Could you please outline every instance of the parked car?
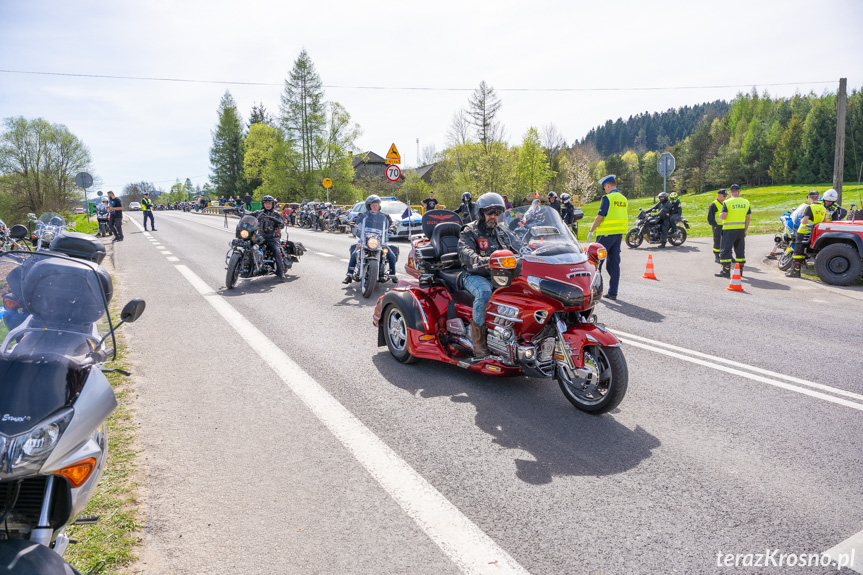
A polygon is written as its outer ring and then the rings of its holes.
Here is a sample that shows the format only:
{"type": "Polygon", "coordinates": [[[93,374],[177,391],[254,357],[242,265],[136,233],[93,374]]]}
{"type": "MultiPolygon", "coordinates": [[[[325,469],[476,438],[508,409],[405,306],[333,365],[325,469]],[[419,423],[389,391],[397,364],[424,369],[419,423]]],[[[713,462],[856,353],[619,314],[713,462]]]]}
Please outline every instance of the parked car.
{"type": "MultiPolygon", "coordinates": [[[[381,204],[381,211],[389,215],[393,223],[389,231],[389,238],[408,238],[411,232],[415,235],[421,234],[421,223],[422,217],[417,211],[412,209],[410,219],[402,218],[408,207],[405,203],[397,200],[393,197],[383,197],[381,204]]],[[[359,213],[366,212],[366,207],[364,201],[359,201],[352,206],[351,210],[347,214],[349,222],[354,222],[359,213]]]]}
{"type": "Polygon", "coordinates": [[[129,207],[130,211],[140,211],[141,209],[141,204],[138,202],[130,202],[129,207]]]}
{"type": "Polygon", "coordinates": [[[86,213],[83,207],[76,207],[74,213],[77,214],[84,214],[86,213]]]}

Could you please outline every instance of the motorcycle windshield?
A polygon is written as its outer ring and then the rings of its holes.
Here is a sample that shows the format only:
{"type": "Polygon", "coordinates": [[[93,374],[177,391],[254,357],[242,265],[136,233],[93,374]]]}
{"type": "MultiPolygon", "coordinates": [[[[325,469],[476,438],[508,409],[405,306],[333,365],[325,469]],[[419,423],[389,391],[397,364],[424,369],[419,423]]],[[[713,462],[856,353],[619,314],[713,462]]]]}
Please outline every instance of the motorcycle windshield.
{"type": "Polygon", "coordinates": [[[39,221],[46,225],[59,226],[65,225],[65,221],[63,217],[58,213],[54,212],[46,212],[39,217],[39,221]]]}
{"type": "Polygon", "coordinates": [[[8,252],[0,256],[0,291],[4,303],[0,320],[0,434],[13,435],[31,427],[58,409],[71,404],[80,392],[89,371],[87,357],[99,344],[95,324],[108,315],[107,302],[96,264],[43,252],[8,252]]]}
{"type": "Polygon", "coordinates": [[[542,206],[536,199],[531,206],[510,209],[503,214],[502,223],[518,240],[515,245],[525,260],[541,263],[570,264],[581,263],[587,260],[586,254],[556,210],[548,206],[542,206]]]}
{"type": "Polygon", "coordinates": [[[376,233],[382,236],[384,235],[387,229],[387,217],[381,212],[368,212],[363,222],[363,227],[366,234],[371,233],[376,233]]]}

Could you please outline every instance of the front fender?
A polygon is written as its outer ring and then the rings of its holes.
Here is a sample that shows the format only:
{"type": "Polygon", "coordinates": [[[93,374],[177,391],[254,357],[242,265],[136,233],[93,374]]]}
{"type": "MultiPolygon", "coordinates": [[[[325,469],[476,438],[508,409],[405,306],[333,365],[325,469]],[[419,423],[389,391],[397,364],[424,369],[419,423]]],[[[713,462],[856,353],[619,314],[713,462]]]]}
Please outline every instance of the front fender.
{"type": "MultiPolygon", "coordinates": [[[[828,231],[820,233],[813,243],[812,248],[816,250],[823,249],[826,245],[838,242],[851,243],[856,246],[858,252],[863,258],[863,238],[857,233],[838,231],[828,231]]],[[[859,226],[862,232],[863,226],[859,226]]]]}
{"type": "Polygon", "coordinates": [[[563,334],[564,341],[567,345],[572,357],[573,363],[575,367],[580,368],[584,366],[583,349],[587,346],[598,345],[606,347],[616,347],[621,345],[621,342],[610,332],[606,330],[603,326],[592,324],[580,324],[569,327],[563,334]]]}
{"type": "Polygon", "coordinates": [[[431,325],[428,312],[420,302],[419,298],[409,287],[395,287],[380,297],[375,307],[373,322],[378,328],[378,347],[386,346],[381,319],[384,311],[389,305],[398,304],[403,311],[408,328],[425,333],[431,332],[431,325]]]}

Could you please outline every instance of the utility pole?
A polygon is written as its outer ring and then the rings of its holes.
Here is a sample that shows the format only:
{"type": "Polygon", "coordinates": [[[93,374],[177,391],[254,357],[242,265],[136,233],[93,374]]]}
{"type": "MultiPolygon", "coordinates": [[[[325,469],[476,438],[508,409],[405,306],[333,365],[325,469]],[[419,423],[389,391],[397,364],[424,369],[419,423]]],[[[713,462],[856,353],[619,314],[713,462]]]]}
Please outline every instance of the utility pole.
{"type": "Polygon", "coordinates": [[[419,138],[416,138],[417,150],[417,168],[422,167],[420,166],[419,149],[419,138]]]}
{"type": "Polygon", "coordinates": [[[847,78],[840,78],[839,88],[837,96],[837,119],[835,149],[834,162],[833,187],[838,193],[838,198],[837,205],[841,205],[842,199],[842,189],[844,169],[845,126],[846,124],[846,90],[847,78]]]}

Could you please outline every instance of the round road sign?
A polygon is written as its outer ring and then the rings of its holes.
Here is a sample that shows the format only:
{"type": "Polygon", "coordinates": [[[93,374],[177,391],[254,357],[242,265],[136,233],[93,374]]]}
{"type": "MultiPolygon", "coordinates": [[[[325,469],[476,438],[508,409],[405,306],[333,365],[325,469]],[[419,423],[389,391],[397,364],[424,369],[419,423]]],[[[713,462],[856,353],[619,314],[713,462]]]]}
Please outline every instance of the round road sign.
{"type": "Polygon", "coordinates": [[[79,172],[75,177],[75,182],[77,186],[83,189],[89,188],[93,184],[93,180],[92,176],[88,173],[84,172],[79,172]]]}
{"type": "Polygon", "coordinates": [[[329,178],[324,178],[322,182],[322,185],[326,188],[331,188],[332,186],[332,180],[329,178]]]}
{"type": "Polygon", "coordinates": [[[387,165],[386,175],[388,180],[394,182],[399,179],[401,174],[400,169],[397,165],[387,165]]]}

